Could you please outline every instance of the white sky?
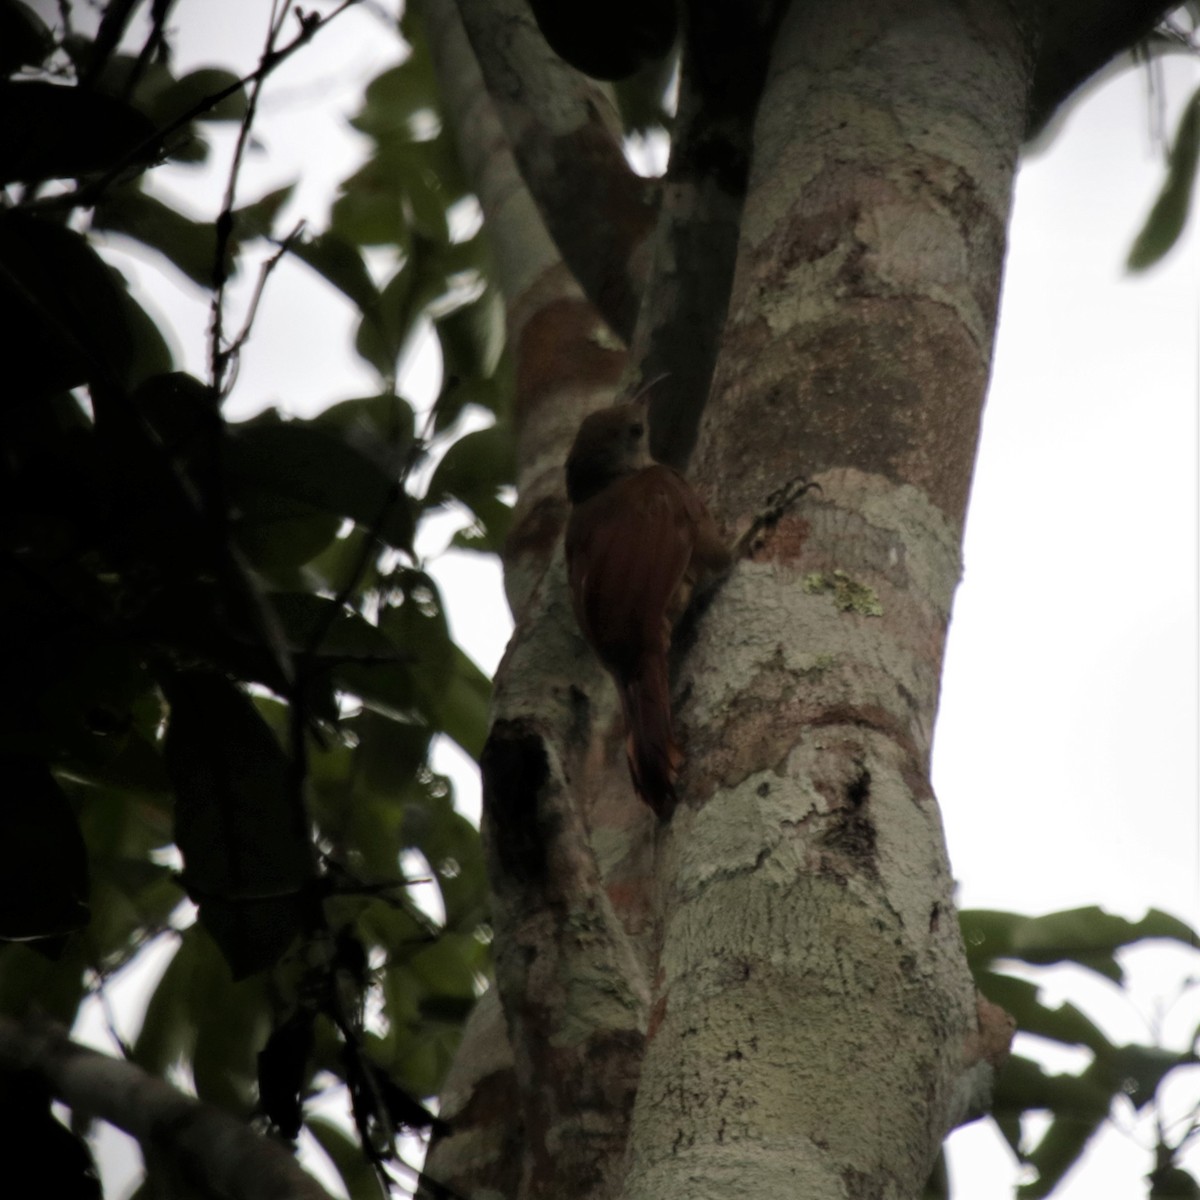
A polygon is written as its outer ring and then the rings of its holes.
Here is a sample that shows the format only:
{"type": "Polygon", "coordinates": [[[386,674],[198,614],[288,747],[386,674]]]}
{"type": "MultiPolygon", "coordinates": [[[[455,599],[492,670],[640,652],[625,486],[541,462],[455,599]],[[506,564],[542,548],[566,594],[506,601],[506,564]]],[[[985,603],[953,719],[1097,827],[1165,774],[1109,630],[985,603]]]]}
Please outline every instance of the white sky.
{"type": "MultiPolygon", "coordinates": [[[[1200,825],[1197,814],[1197,410],[1200,403],[1200,245],[1192,231],[1166,262],[1142,277],[1127,277],[1122,261],[1162,178],[1162,150],[1151,141],[1146,73],[1128,70],[1104,85],[1074,112],[1049,150],[1026,162],[1019,176],[994,373],[967,530],[964,579],[957,598],[936,740],[934,772],[963,907],[995,907],[1037,913],[1096,902],[1134,919],[1153,906],[1200,923],[1200,825]]],[[[398,57],[393,40],[366,11],[343,15],[279,73],[267,91],[258,130],[267,152],[250,158],[241,199],[297,178],[301,185],[288,211],[321,227],[334,185],[360,160],[365,144],[346,124],[363,84],[398,57]]],[[[353,313],[304,267],[285,259],[271,285],[240,373],[236,398],[246,412],[275,402],[301,412],[374,390],[371,374],[357,364],[349,343],[353,313]]],[[[1133,1006],[1110,987],[1058,971],[1043,973],[1052,996],[1072,999],[1119,1041],[1145,1038],[1145,1016],[1166,1008],[1188,973],[1200,973],[1197,957],[1157,947],[1132,956],[1133,1006]]],[[[497,570],[473,556],[454,554],[437,564],[456,637],[487,670],[495,667],[507,634],[497,570]]],[[[172,23],[183,33],[181,65],[254,61],[263,0],[180,0],[172,23]]],[[[1147,1132],[1107,1132],[1059,1194],[1066,1200],[1125,1200],[1145,1193],[1147,1132]]],[[[1018,1173],[986,1122],[954,1135],[952,1163],[958,1194],[976,1200],[1009,1200],[1018,1173]]],[[[202,374],[206,310],[176,277],[163,286],[158,263],[135,269],[154,310],[173,324],[180,361],[202,374]]],[[[156,174],[161,187],[196,212],[214,212],[223,177],[170,168],[156,174]]],[[[1167,128],[1200,78],[1200,66],[1178,58],[1167,64],[1167,128]]],[[[1200,1017],[1200,1001],[1193,995],[1159,1022],[1171,1045],[1184,1044],[1200,1017]]],[[[404,385],[423,403],[434,390],[432,357],[424,351],[404,385]]],[[[478,811],[478,783],[448,751],[465,809],[478,811]]],[[[1200,1093],[1195,1073],[1172,1089],[1183,1112],[1200,1093]]]]}

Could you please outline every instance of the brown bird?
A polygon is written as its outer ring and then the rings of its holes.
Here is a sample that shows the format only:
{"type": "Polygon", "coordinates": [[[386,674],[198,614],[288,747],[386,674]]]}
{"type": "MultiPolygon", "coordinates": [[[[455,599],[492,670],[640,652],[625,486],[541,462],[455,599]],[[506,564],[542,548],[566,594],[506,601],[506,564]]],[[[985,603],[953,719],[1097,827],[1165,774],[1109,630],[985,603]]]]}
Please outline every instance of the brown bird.
{"type": "Polygon", "coordinates": [[[667,658],[673,627],[687,607],[696,584],[728,567],[732,556],[700,497],[680,473],[649,458],[643,404],[616,405],[589,415],[581,425],[566,463],[567,491],[572,508],[567,527],[565,545],[572,604],[581,631],[617,685],[627,729],[627,756],[633,784],[639,796],[663,819],[670,815],[675,801],[675,781],[683,756],[673,734],[667,658]]]}

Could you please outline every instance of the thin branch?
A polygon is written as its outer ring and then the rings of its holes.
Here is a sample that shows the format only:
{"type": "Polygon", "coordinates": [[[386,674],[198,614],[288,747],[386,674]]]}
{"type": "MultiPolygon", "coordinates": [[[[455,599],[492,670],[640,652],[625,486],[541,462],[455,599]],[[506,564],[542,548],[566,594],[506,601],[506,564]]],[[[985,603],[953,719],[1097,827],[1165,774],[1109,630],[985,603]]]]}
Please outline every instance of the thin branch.
{"type": "Polygon", "coordinates": [[[93,44],[91,56],[81,81],[86,86],[100,75],[119,46],[134,12],[140,0],[110,0],[104,9],[93,44]]]}
{"type": "MultiPolygon", "coordinates": [[[[223,348],[224,299],[228,274],[225,262],[233,232],[237,184],[266,73],[254,80],[247,98],[247,107],[241,121],[227,180],[222,208],[215,222],[216,240],[213,263],[213,286],[210,315],[209,353],[211,382],[215,395],[225,398],[225,375],[234,352],[223,348]]],[[[284,0],[282,11],[276,12],[278,0],[273,0],[272,12],[261,62],[273,60],[276,54],[276,45],[283,23],[291,9],[293,0],[284,0]]]]}
{"type": "Polygon", "coordinates": [[[176,0],[151,0],[151,27],[125,84],[122,97],[127,100],[132,94],[154,55],[166,48],[166,21],[176,0]]]}
{"type": "Polygon", "coordinates": [[[255,69],[227,86],[205,96],[180,115],[131,147],[101,176],[74,190],[48,197],[36,206],[43,209],[86,208],[94,206],[113,183],[122,179],[132,165],[142,163],[154,154],[159,153],[171,135],[180,131],[230,97],[263,79],[310,41],[320,29],[361,0],[342,0],[338,7],[324,17],[315,13],[307,13],[301,23],[301,29],[294,39],[268,56],[262,57],[255,69]]]}
{"type": "Polygon", "coordinates": [[[633,173],[622,152],[620,123],[605,92],[556,56],[546,44],[524,0],[457,0],[460,14],[520,171],[567,266],[602,316],[626,342],[633,335],[647,264],[646,245],[653,229],[658,187],[633,173]]]}
{"type": "MultiPolygon", "coordinates": [[[[224,353],[226,361],[234,362],[234,379],[236,376],[238,355],[250,336],[267,282],[282,258],[286,255],[298,238],[302,235],[306,223],[302,218],[277,246],[277,249],[262,265],[243,325],[224,353]]],[[[231,388],[234,381],[230,379],[231,388]]]]}
{"type": "Polygon", "coordinates": [[[0,1067],[33,1072],[47,1084],[53,1095],[79,1115],[102,1119],[135,1137],[150,1154],[169,1160],[194,1187],[217,1200],[331,1200],[330,1194],[302,1169],[281,1144],[260,1136],[231,1115],[189,1097],[138,1067],[73,1043],[62,1029],[48,1022],[18,1022],[0,1016],[0,1067]]]}

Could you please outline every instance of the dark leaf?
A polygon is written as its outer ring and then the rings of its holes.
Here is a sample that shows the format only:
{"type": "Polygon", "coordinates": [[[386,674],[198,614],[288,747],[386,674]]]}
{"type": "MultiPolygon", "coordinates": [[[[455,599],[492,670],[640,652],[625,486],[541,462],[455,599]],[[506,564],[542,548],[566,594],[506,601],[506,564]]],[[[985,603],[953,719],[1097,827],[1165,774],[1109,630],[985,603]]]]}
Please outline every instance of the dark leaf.
{"type": "Polygon", "coordinates": [[[15,1185],[17,1191],[22,1191],[36,1180],[36,1194],[61,1200],[102,1200],[103,1193],[91,1152],[85,1139],[75,1134],[54,1117],[51,1108],[51,1097],[33,1071],[24,1073],[8,1072],[0,1073],[0,1155],[12,1180],[26,1179],[26,1185],[15,1185]]]}
{"type": "Polygon", "coordinates": [[[488,428],[467,434],[450,447],[435,471],[426,499],[439,504],[457,499],[475,514],[479,528],[457,543],[467,548],[494,551],[498,550],[510,524],[512,509],[500,497],[503,489],[512,485],[515,475],[515,458],[511,427],[506,422],[499,422],[488,428]]]}
{"type": "MultiPolygon", "coordinates": [[[[144,377],[147,365],[147,318],[128,295],[118,277],[80,235],[61,226],[17,211],[0,211],[0,303],[7,356],[6,371],[43,395],[96,378],[127,387],[144,377]]],[[[151,360],[161,358],[162,337],[155,329],[151,360]]]]}
{"type": "Polygon", "coordinates": [[[317,237],[291,242],[290,251],[315,270],[340,291],[368,318],[376,317],[380,297],[360,252],[354,244],[332,232],[328,232],[317,237]]]}
{"type": "Polygon", "coordinates": [[[272,602],[291,647],[299,652],[310,653],[330,660],[396,662],[401,657],[396,648],[385,634],[355,611],[326,598],[309,593],[284,593],[273,596],[272,602]]]}
{"type": "MultiPolygon", "coordinates": [[[[438,789],[436,781],[413,796],[405,805],[401,833],[403,845],[418,848],[434,872],[446,912],[446,928],[469,936],[470,940],[457,943],[459,953],[472,971],[479,969],[481,962],[481,944],[475,936],[479,924],[486,919],[487,887],[478,832],[470,822],[454,809],[451,795],[438,789]]],[[[458,997],[473,996],[473,991],[456,988],[452,993],[458,997]]]]}
{"type": "Polygon", "coordinates": [[[57,761],[72,769],[98,767],[112,762],[124,748],[134,727],[134,709],[154,686],[136,650],[130,645],[96,639],[76,649],[58,671],[45,671],[35,703],[57,761]]]}
{"type": "Polygon", "coordinates": [[[993,1107],[994,1116],[1018,1116],[1028,1111],[1049,1111],[1087,1119],[1098,1124],[1108,1112],[1114,1090],[1089,1069],[1079,1076],[1067,1074],[1050,1074],[1038,1063],[1014,1054],[1006,1062],[998,1074],[993,1107]]]}
{"type": "Polygon", "coordinates": [[[289,199],[294,189],[294,184],[290,184],[267,193],[255,201],[234,210],[234,235],[240,242],[270,235],[279,212],[289,199]]]}
{"type": "Polygon", "coordinates": [[[53,41],[50,31],[41,18],[26,5],[18,0],[6,0],[0,6],[0,76],[10,75],[20,67],[38,65],[51,52],[53,41]]]}
{"type": "Polygon", "coordinates": [[[1099,1028],[1073,1005],[1064,1004],[1052,1009],[1041,1002],[1040,990],[1036,984],[1007,975],[980,970],[975,977],[980,991],[1014,1017],[1020,1030],[1068,1044],[1085,1045],[1097,1052],[1112,1050],[1111,1044],[1099,1028]]]}
{"type": "Polygon", "coordinates": [[[373,460],[387,472],[399,474],[408,463],[414,448],[414,416],[411,406],[402,398],[391,392],[375,396],[348,400],[333,405],[314,418],[315,426],[335,428],[351,446],[373,460]]]}
{"type": "Polygon", "coordinates": [[[18,1018],[24,1017],[32,1010],[68,1026],[74,1022],[85,993],[83,976],[93,965],[83,939],[75,935],[67,935],[61,938],[17,944],[0,945],[0,1012],[18,1018]]]}
{"type": "Polygon", "coordinates": [[[197,119],[212,121],[240,121],[245,115],[247,104],[246,94],[236,75],[226,69],[209,67],[195,69],[160,91],[149,110],[151,117],[161,126],[169,125],[218,94],[234,90],[213,105],[207,106],[197,119]]]}
{"type": "Polygon", "coordinates": [[[84,927],[88,919],[88,873],[85,847],[72,806],[44,763],[25,756],[7,756],[0,760],[0,778],[4,779],[5,801],[0,807],[0,939],[21,940],[59,936],[84,927]]]}
{"type": "Polygon", "coordinates": [[[422,1130],[431,1128],[440,1135],[448,1132],[449,1126],[397,1084],[383,1067],[378,1064],[359,1046],[346,1045],[343,1055],[346,1082],[350,1090],[356,1124],[365,1140],[375,1145],[381,1144],[383,1135],[389,1126],[393,1129],[422,1130]]]}
{"type": "Polygon", "coordinates": [[[302,1095],[309,1073],[309,1063],[314,1041],[313,1018],[311,1013],[299,1011],[288,1020],[274,1029],[263,1050],[259,1052],[257,1063],[260,1101],[268,1118],[285,1138],[292,1140],[298,1135],[302,1122],[302,1095]]]}
{"type": "Polygon", "coordinates": [[[1178,240],[1184,229],[1190,209],[1200,150],[1200,89],[1196,89],[1188,103],[1181,119],[1169,154],[1167,173],[1161,191],[1131,249],[1127,261],[1129,270],[1143,270],[1161,260],[1178,240]]]}
{"type": "Polygon", "coordinates": [[[1152,1101],[1166,1076],[1177,1069],[1196,1065],[1200,1060],[1190,1052],[1181,1053],[1151,1046],[1133,1045],[1111,1048],[1097,1055],[1096,1070],[1104,1073],[1106,1078],[1112,1082],[1114,1091],[1125,1095],[1136,1108],[1141,1108],[1152,1101]]]}
{"type": "MultiPolygon", "coordinates": [[[[96,228],[134,238],[162,254],[192,281],[205,288],[213,285],[216,244],[216,235],[213,223],[193,221],[173,208],[135,188],[111,189],[96,206],[94,220],[96,228]]],[[[232,243],[227,251],[226,272],[232,270],[235,247],[232,243]]]]}
{"type": "Polygon", "coordinates": [[[408,968],[427,994],[466,1002],[475,1000],[477,968],[482,960],[482,946],[471,934],[445,932],[434,942],[420,950],[409,959],[408,968]]]}
{"type": "Polygon", "coordinates": [[[666,101],[674,72],[678,69],[678,55],[672,54],[648,62],[633,74],[615,84],[614,89],[623,126],[627,132],[644,134],[656,129],[671,129],[673,114],[667,110],[666,101]]]}
{"type": "Polygon", "coordinates": [[[488,709],[491,697],[491,681],[459,647],[454,645],[449,675],[441,692],[432,709],[433,716],[439,727],[477,761],[482,752],[488,725],[488,709]]]}
{"type": "Polygon", "coordinates": [[[189,1000],[199,968],[201,952],[197,930],[190,928],[179,938],[179,943],[151,994],[134,1047],[133,1061],[151,1073],[160,1074],[185,1057],[194,1045],[195,1029],[189,1013],[189,1000]]]}
{"type": "Polygon", "coordinates": [[[0,81],[0,183],[30,182],[79,176],[108,169],[124,162],[139,166],[148,165],[155,153],[156,128],[145,116],[121,100],[79,88],[34,80],[0,81]]]}
{"type": "Polygon", "coordinates": [[[477,501],[494,499],[501,488],[512,485],[515,477],[515,459],[512,429],[505,423],[496,423],[488,428],[472,432],[457,440],[447,451],[435,471],[426,497],[430,502],[441,503],[455,498],[473,509],[477,501]]]}
{"type": "Polygon", "coordinates": [[[390,799],[402,794],[426,759],[433,731],[426,725],[398,721],[368,708],[347,721],[347,728],[352,730],[358,742],[355,767],[363,786],[375,794],[390,799]]]}
{"type": "Polygon", "coordinates": [[[496,291],[489,287],[476,299],[435,320],[435,328],[440,340],[445,375],[458,378],[488,378],[494,373],[503,348],[505,331],[503,305],[496,291]]]}
{"type": "Polygon", "coordinates": [[[127,388],[135,388],[151,377],[171,372],[175,362],[161,329],[125,289],[121,287],[116,296],[116,313],[131,343],[131,351],[120,378],[127,388]]]}
{"type": "Polygon", "coordinates": [[[1200,1197],[1200,1185],[1189,1172],[1171,1163],[1156,1169],[1149,1175],[1150,1189],[1148,1194],[1149,1200],[1192,1200],[1196,1197],[1200,1197]]]}
{"type": "Polygon", "coordinates": [[[406,202],[405,209],[410,225],[416,233],[437,243],[448,243],[451,238],[447,210],[455,198],[444,185],[442,180],[431,168],[416,163],[402,180],[406,202]]]}
{"type": "Polygon", "coordinates": [[[1003,1118],[1011,1123],[1028,1110],[1047,1110],[1053,1114],[1052,1122],[1035,1147],[1021,1157],[1037,1170],[1037,1178],[1017,1189],[1019,1196],[1037,1200],[1049,1194],[1078,1160],[1107,1117],[1116,1089],[1107,1071],[1096,1060],[1080,1076],[1048,1074],[1039,1064],[1015,1055],[1005,1064],[998,1077],[992,1110],[999,1121],[1003,1118]]]}
{"type": "Polygon", "coordinates": [[[413,333],[416,321],[422,310],[423,302],[416,287],[416,276],[410,264],[404,264],[392,277],[381,292],[377,309],[363,317],[355,334],[355,351],[369,363],[387,380],[394,376],[398,359],[413,333]]]}
{"type": "Polygon", "coordinates": [[[222,676],[179,672],[166,682],[170,713],[166,744],[166,763],[176,794],[176,841],[184,857],[186,887],[200,906],[200,916],[229,963],[237,979],[275,962],[300,930],[304,914],[304,892],[313,877],[313,859],[300,798],[294,794],[292,774],[285,754],[250,699],[222,676]]]}
{"type": "Polygon", "coordinates": [[[195,1042],[189,1060],[198,1098],[248,1119],[257,1104],[257,1053],[271,1022],[271,1010],[266,973],[240,980],[233,979],[226,959],[202,921],[187,932],[197,941],[200,952],[187,997],[188,1022],[195,1029],[195,1042]]]}
{"type": "Polygon", "coordinates": [[[364,246],[394,244],[404,247],[408,240],[407,225],[401,188],[392,183],[361,184],[351,179],[343,185],[343,194],[335,201],[331,213],[331,228],[334,233],[352,243],[364,246]]]}
{"type": "Polygon", "coordinates": [[[989,910],[970,910],[959,915],[969,959],[975,969],[997,958],[1011,958],[1040,966],[1070,960],[1119,983],[1124,975],[1114,956],[1118,949],[1146,939],[1169,939],[1193,948],[1197,943],[1196,933],[1182,921],[1158,910],[1150,910],[1142,920],[1134,923],[1093,906],[1032,917],[989,910]]]}
{"type": "Polygon", "coordinates": [[[131,402],[157,436],[165,453],[172,458],[186,461],[194,479],[209,482],[214,469],[213,461],[217,456],[217,445],[224,436],[224,423],[220,413],[220,401],[211,387],[183,372],[168,372],[147,379],[134,393],[131,402]]]}
{"type": "Polygon", "coordinates": [[[419,113],[433,114],[437,105],[437,92],[430,59],[423,46],[402,63],[384,71],[367,85],[360,111],[351,121],[353,127],[380,142],[397,137],[409,140],[420,131],[414,127],[414,117],[419,113]]]}
{"type": "Polygon", "coordinates": [[[1038,1143],[1027,1157],[1027,1162],[1039,1173],[1034,1181],[1020,1185],[1015,1193],[1022,1200],[1041,1200],[1054,1190],[1072,1167],[1080,1160],[1088,1144],[1103,1124],[1105,1114],[1099,1114],[1057,1116],[1038,1143]]]}
{"type": "Polygon", "coordinates": [[[410,501],[388,474],[334,433],[311,422],[299,422],[247,424],[233,428],[224,451],[232,491],[253,488],[304,502],[316,510],[349,518],[374,531],[390,545],[411,551],[413,520],[410,501]]]}
{"type": "Polygon", "coordinates": [[[342,1129],[330,1122],[320,1118],[312,1118],[307,1123],[307,1127],[330,1159],[341,1177],[350,1200],[385,1200],[385,1194],[379,1176],[362,1150],[342,1129]]]}
{"type": "Polygon", "coordinates": [[[503,388],[496,378],[485,379],[477,378],[464,379],[445,373],[441,392],[437,399],[435,409],[435,427],[440,433],[460,417],[466,406],[475,405],[496,415],[504,399],[503,388]]]}
{"type": "Polygon", "coordinates": [[[249,481],[243,480],[229,491],[234,510],[233,533],[239,546],[250,562],[263,573],[270,574],[302,566],[320,555],[334,540],[342,523],[342,518],[301,500],[270,490],[255,490],[249,481]]]}

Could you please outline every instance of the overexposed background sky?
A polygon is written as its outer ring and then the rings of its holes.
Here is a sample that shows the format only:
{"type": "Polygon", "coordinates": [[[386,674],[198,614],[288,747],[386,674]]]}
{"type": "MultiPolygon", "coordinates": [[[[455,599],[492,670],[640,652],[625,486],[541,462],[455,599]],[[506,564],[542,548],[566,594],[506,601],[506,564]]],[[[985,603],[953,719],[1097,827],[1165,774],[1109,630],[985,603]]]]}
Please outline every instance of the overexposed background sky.
{"type": "MultiPolygon", "coordinates": [[[[1161,91],[1151,98],[1145,69],[1126,69],[1092,91],[1048,147],[1027,158],[1018,179],[993,381],[986,413],[936,735],[934,774],[963,905],[1038,913],[1094,903],[1135,919],[1154,906],[1200,924],[1200,822],[1197,815],[1197,412],[1200,405],[1200,243],[1191,229],[1167,261],[1140,277],[1127,276],[1122,262],[1163,178],[1163,147],[1152,135],[1161,102],[1169,132],[1200,77],[1200,66],[1179,56],[1163,66],[1161,91]]],[[[276,74],[266,88],[256,131],[264,150],[248,158],[238,199],[244,202],[286,182],[299,184],[280,226],[302,216],[322,229],[337,185],[361,160],[367,145],[346,123],[367,81],[400,57],[399,43],[365,6],[343,14],[276,74]]],[[[240,371],[232,412],[251,412],[272,403],[303,413],[376,388],[349,345],[354,315],[347,303],[300,263],[286,258],[272,279],[240,371]]],[[[1200,972],[1200,958],[1157,946],[1129,954],[1132,1002],[1108,985],[1056,969],[1040,974],[1052,997],[1070,997],[1117,1041],[1146,1039],[1148,1020],[1172,1046],[1185,1045],[1200,1018],[1200,1000],[1193,994],[1171,1006],[1186,975],[1200,972]]],[[[179,69],[210,64],[254,66],[269,5],[265,0],[180,0],[173,13],[179,69]]],[[[436,563],[457,640],[490,672],[498,661],[508,631],[497,567],[477,557],[454,552],[436,563]]],[[[203,376],[207,298],[160,260],[120,258],[152,312],[171,327],[180,364],[203,376]]],[[[1066,1200],[1123,1200],[1145,1194],[1147,1130],[1120,1113],[1120,1128],[1105,1133],[1059,1194],[1066,1200]]],[[[958,1194],[976,1200],[1009,1200],[1020,1174],[986,1121],[953,1137],[951,1163],[958,1194]]],[[[199,217],[216,215],[225,171],[166,168],[154,173],[154,188],[199,217]]],[[[414,352],[401,386],[420,405],[437,393],[437,356],[426,347],[414,352]]],[[[478,781],[454,752],[445,752],[465,812],[478,812],[478,781]]],[[[136,1163],[118,1148],[104,1156],[111,1197],[121,1195],[136,1163]]],[[[1200,1096],[1200,1072],[1182,1072],[1170,1092],[1182,1110],[1200,1096]]],[[[220,165],[232,147],[233,127],[209,127],[220,165]]],[[[1061,1070],[1080,1065],[1065,1054],[1051,1061],[1061,1070]]]]}

